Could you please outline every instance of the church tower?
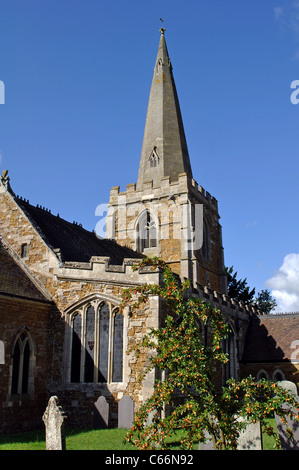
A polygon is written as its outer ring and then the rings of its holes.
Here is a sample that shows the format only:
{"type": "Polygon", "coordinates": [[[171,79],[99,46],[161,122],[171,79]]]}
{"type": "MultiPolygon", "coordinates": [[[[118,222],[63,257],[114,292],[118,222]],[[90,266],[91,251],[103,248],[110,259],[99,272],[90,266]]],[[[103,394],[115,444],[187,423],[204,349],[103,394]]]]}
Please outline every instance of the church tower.
{"type": "Polygon", "coordinates": [[[177,181],[179,173],[185,173],[192,179],[192,174],[188,151],[178,98],[172,71],[172,67],[168,53],[164,33],[165,29],[161,29],[161,35],[151,88],[148,106],[139,170],[137,185],[137,189],[142,189],[144,182],[153,180],[153,188],[160,187],[162,177],[169,177],[173,181],[177,181]]]}
{"type": "Polygon", "coordinates": [[[193,177],[178,97],[173,75],[173,71],[166,44],[164,27],[162,28],[149,98],[137,183],[127,185],[126,191],[120,192],[120,186],[113,187],[110,192],[109,208],[106,220],[106,237],[115,239],[119,243],[150,257],[158,256],[168,263],[174,272],[180,275],[182,279],[189,278],[196,289],[198,284],[207,285],[217,292],[226,293],[226,280],[224,267],[221,226],[219,222],[218,205],[216,199],[197,184],[193,177]]]}

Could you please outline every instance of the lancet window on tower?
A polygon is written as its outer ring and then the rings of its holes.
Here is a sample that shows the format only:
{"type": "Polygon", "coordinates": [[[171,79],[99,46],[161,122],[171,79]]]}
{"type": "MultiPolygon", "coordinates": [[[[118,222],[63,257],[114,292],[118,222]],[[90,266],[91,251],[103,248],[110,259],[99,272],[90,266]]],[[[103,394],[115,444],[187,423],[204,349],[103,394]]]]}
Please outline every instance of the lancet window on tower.
{"type": "Polygon", "coordinates": [[[136,247],[138,252],[142,253],[145,249],[149,248],[153,248],[157,246],[157,227],[154,219],[151,213],[146,209],[141,215],[138,221],[136,229],[136,247]]]}
{"type": "Polygon", "coordinates": [[[156,68],[156,73],[158,73],[161,67],[164,65],[163,62],[162,58],[161,58],[157,61],[156,68]]]}

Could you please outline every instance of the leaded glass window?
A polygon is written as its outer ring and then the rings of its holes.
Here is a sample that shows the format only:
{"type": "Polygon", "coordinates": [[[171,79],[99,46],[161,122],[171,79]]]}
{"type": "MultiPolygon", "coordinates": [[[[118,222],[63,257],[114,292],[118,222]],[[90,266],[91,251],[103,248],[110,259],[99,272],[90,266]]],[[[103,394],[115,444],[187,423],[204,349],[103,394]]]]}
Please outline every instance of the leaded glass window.
{"type": "Polygon", "coordinates": [[[31,340],[27,330],[25,330],[17,336],[16,340],[13,347],[12,358],[12,365],[11,388],[11,395],[16,395],[20,396],[25,395],[29,393],[29,385],[30,369],[31,364],[30,360],[33,353],[33,349],[31,340]]]}
{"type": "Polygon", "coordinates": [[[123,374],[123,356],[122,358],[123,352],[123,316],[117,310],[114,314],[114,333],[113,344],[114,348],[113,361],[113,379],[112,377],[113,382],[121,382],[123,374]]]}
{"type": "Polygon", "coordinates": [[[108,374],[108,361],[109,341],[109,337],[110,315],[109,308],[107,304],[103,304],[100,308],[99,313],[99,371],[98,382],[107,382],[108,374]]]}
{"type": "Polygon", "coordinates": [[[113,305],[108,302],[104,302],[97,299],[81,307],[80,309],[70,316],[70,321],[72,330],[71,341],[71,354],[70,381],[76,383],[80,382],[89,383],[123,382],[123,333],[124,323],[123,316],[113,305]]]}
{"type": "Polygon", "coordinates": [[[157,227],[154,219],[151,213],[147,210],[142,213],[137,223],[136,238],[137,251],[141,253],[144,252],[145,249],[157,247],[157,227]]]}
{"type": "Polygon", "coordinates": [[[94,361],[95,339],[95,311],[93,306],[89,305],[86,311],[86,318],[85,347],[85,365],[84,370],[85,374],[85,378],[84,382],[94,382],[94,361]]]}
{"type": "Polygon", "coordinates": [[[81,354],[81,339],[82,319],[80,313],[76,312],[72,320],[72,348],[71,371],[71,382],[80,382],[80,376],[81,354]]]}

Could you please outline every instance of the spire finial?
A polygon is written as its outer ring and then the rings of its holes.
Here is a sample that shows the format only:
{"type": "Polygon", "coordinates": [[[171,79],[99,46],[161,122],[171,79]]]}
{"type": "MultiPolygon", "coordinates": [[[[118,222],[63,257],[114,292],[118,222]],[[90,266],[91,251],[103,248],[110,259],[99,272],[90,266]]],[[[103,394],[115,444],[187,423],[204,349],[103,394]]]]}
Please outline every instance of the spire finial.
{"type": "MultiPolygon", "coordinates": [[[[165,28],[161,27],[161,29],[159,30],[162,36],[163,34],[164,36],[164,32],[167,30],[165,28]]],[[[162,26],[163,26],[163,22],[164,22],[162,18],[160,18],[160,20],[162,24],[162,26]]]]}

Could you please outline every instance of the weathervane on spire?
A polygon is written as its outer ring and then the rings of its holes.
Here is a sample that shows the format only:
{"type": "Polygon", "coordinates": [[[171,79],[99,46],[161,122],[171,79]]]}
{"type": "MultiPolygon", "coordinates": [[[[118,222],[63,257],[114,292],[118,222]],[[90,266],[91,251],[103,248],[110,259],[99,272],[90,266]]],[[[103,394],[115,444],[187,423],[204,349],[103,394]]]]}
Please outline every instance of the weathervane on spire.
{"type": "MultiPolygon", "coordinates": [[[[167,30],[165,28],[161,27],[160,32],[163,36],[165,34],[163,33],[167,30]]],[[[161,17],[160,20],[162,23],[162,27],[164,22],[162,18],[161,17]]]]}

